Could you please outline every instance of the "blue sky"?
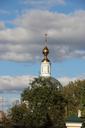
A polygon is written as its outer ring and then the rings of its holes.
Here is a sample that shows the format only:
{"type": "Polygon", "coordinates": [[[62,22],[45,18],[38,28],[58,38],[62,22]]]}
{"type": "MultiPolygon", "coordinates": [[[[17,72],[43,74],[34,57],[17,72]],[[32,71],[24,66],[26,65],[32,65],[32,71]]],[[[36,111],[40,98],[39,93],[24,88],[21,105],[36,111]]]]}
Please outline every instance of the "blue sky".
{"type": "MultiPolygon", "coordinates": [[[[14,76],[18,75],[16,76],[23,75],[38,76],[39,76],[40,70],[40,62],[34,63],[28,63],[30,62],[25,63],[21,63],[6,61],[8,62],[4,61],[0,61],[0,76],[7,76],[9,75],[14,76]]],[[[52,61],[52,76],[54,76],[56,78],[60,76],[60,77],[64,76],[73,77],[80,75],[80,76],[83,75],[84,75],[85,71],[84,72],[85,61],[81,59],[73,59],[69,60],[70,59],[60,62],[55,62],[53,63],[52,61]],[[82,66],[81,67],[81,68],[78,67],[82,66]]]]}
{"type": "Polygon", "coordinates": [[[1,0],[0,3],[0,97],[2,100],[2,97],[10,99],[10,103],[12,100],[9,98],[11,94],[12,99],[16,99],[20,97],[20,93],[23,88],[27,87],[28,84],[30,80],[31,79],[35,76],[39,76],[41,60],[43,59],[42,50],[45,45],[45,39],[44,34],[47,33],[48,35],[48,46],[50,51],[49,58],[51,60],[52,66],[52,76],[60,80],[60,82],[65,83],[69,82],[70,80],[83,79],[85,78],[85,33],[85,1],[83,0],[42,0],[30,0],[1,0]]]}

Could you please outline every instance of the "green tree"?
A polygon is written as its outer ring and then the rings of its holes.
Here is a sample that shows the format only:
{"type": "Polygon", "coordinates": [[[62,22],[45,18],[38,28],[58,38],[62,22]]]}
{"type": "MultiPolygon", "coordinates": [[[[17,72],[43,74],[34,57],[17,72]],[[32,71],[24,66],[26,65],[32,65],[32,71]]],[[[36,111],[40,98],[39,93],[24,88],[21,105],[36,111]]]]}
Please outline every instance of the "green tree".
{"type": "Polygon", "coordinates": [[[8,119],[10,120],[10,124],[11,126],[14,125],[24,125],[24,116],[27,112],[28,111],[25,104],[23,102],[22,104],[16,105],[11,108],[8,114],[8,119]]]}
{"type": "Polygon", "coordinates": [[[30,126],[35,128],[48,127],[46,126],[59,128],[65,127],[64,126],[65,109],[66,101],[62,93],[62,87],[60,83],[58,82],[60,81],[54,80],[56,79],[49,77],[51,78],[38,77],[40,78],[36,78],[31,84],[31,86],[24,90],[21,96],[23,102],[24,101],[28,101],[28,110],[29,110],[27,114],[25,116],[25,120],[26,118],[25,122],[26,120],[30,126]],[[50,126],[49,125],[50,123],[50,126]]]}
{"type": "Polygon", "coordinates": [[[64,87],[64,92],[65,98],[66,98],[68,102],[67,103],[67,115],[74,115],[72,114],[77,115],[78,108],[79,109],[83,110],[82,111],[82,116],[85,116],[85,80],[80,80],[82,81],[78,80],[74,82],[70,82],[67,86],[64,87]]]}

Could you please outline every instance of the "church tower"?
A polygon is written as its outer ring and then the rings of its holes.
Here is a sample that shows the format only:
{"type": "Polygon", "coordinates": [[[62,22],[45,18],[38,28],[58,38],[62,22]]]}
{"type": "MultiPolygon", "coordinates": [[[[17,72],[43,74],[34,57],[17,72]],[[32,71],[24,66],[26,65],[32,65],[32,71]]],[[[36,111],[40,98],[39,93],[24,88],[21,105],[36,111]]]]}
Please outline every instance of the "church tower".
{"type": "MultiPolygon", "coordinates": [[[[47,48],[49,47],[45,46],[42,52],[44,56],[44,58],[41,63],[41,72],[40,76],[43,77],[50,77],[51,75],[51,63],[49,59],[48,60],[49,49],[47,48]]],[[[47,44],[47,34],[45,34],[45,42],[47,46],[47,44]]]]}

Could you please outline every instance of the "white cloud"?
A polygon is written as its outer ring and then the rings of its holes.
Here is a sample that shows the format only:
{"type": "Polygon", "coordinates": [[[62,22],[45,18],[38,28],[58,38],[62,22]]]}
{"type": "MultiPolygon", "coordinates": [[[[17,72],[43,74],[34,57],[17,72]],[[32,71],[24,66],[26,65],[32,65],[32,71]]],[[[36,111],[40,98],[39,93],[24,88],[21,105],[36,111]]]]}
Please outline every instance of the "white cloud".
{"type": "Polygon", "coordinates": [[[65,77],[60,77],[56,78],[61,82],[62,85],[66,85],[70,82],[72,81],[73,82],[79,80],[85,80],[85,75],[83,74],[82,76],[74,77],[70,77],[64,76],[65,77]]]}
{"type": "MultiPolygon", "coordinates": [[[[25,76],[14,76],[16,77],[10,76],[0,76],[0,92],[9,91],[9,92],[12,91],[14,92],[23,90],[23,89],[28,87],[30,82],[32,82],[35,77],[33,76],[23,75],[25,76]]],[[[85,79],[85,75],[80,76],[71,78],[73,77],[60,77],[56,78],[61,82],[62,85],[66,85],[67,84],[71,81],[80,80],[78,79],[82,80],[85,79]]]]}
{"type": "MultiPolygon", "coordinates": [[[[22,90],[28,87],[30,82],[32,82],[32,80],[36,77],[32,76],[25,75],[23,76],[14,76],[16,77],[10,76],[0,76],[0,109],[2,109],[6,110],[16,103],[18,103],[19,100],[20,102],[20,94],[22,90]]],[[[59,77],[57,78],[60,82],[62,85],[66,85],[71,81],[80,80],[84,80],[85,78],[85,74],[81,75],[83,76],[75,77],[59,77]]]]}
{"type": "Polygon", "coordinates": [[[28,76],[14,76],[16,77],[8,76],[0,76],[0,91],[8,91],[6,90],[10,91],[9,90],[15,91],[13,90],[18,91],[22,90],[27,87],[28,87],[30,82],[32,81],[34,77],[28,76]]]}
{"type": "Polygon", "coordinates": [[[5,24],[4,23],[0,21],[0,30],[6,29],[5,28],[5,24]]]}
{"type": "Polygon", "coordinates": [[[62,83],[60,84],[67,85],[69,82],[74,81],[78,78],[76,78],[64,77],[59,77],[58,80],[62,83]]]}
{"type": "Polygon", "coordinates": [[[48,33],[48,45],[50,49],[50,58],[55,60],[56,61],[71,58],[75,57],[76,58],[80,58],[84,59],[85,57],[85,35],[84,37],[85,29],[85,11],[77,11],[71,14],[57,13],[52,13],[54,12],[36,10],[32,10],[25,13],[20,17],[19,17],[14,21],[13,22],[16,26],[16,28],[12,29],[5,29],[0,31],[0,59],[4,60],[23,61],[33,61],[37,60],[41,58],[41,51],[44,46],[44,34],[47,33],[48,33]]]}

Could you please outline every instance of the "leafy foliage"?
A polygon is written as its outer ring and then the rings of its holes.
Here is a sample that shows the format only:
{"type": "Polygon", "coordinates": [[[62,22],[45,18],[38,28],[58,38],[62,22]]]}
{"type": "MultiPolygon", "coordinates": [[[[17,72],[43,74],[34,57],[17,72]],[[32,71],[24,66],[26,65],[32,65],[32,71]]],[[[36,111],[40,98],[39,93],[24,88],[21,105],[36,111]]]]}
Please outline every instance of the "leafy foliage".
{"type": "Polygon", "coordinates": [[[68,100],[67,105],[67,115],[70,115],[75,114],[73,115],[77,114],[78,109],[81,109],[82,111],[82,116],[85,116],[85,80],[80,81],[79,79],[78,81],[72,82],[71,81],[68,85],[64,87],[64,94],[66,99],[68,100]]]}
{"type": "Polygon", "coordinates": [[[25,89],[21,96],[22,96],[22,100],[27,100],[29,104],[29,110],[30,110],[29,112],[31,116],[32,120],[31,119],[32,123],[31,123],[34,127],[38,128],[39,127],[44,127],[46,126],[45,123],[49,122],[48,119],[52,122],[51,123],[54,127],[58,127],[58,128],[62,127],[62,122],[64,125],[64,115],[65,111],[64,106],[65,108],[65,100],[62,94],[61,88],[62,88],[60,83],[56,80],[52,78],[47,78],[39,77],[41,78],[36,78],[33,82],[32,84],[31,82],[31,88],[25,89]]]}
{"type": "Polygon", "coordinates": [[[14,123],[18,123],[16,122],[20,123],[24,121],[23,120],[24,115],[27,111],[26,105],[24,104],[20,104],[22,105],[16,105],[12,107],[10,112],[9,115],[11,119],[11,121],[12,119],[14,123]]]}
{"type": "Polygon", "coordinates": [[[21,106],[14,106],[11,110],[11,117],[12,121],[19,123],[21,123],[25,124],[25,127],[36,128],[47,128],[51,127],[60,128],[64,127],[64,122],[65,110],[65,106],[66,102],[64,97],[62,93],[62,87],[60,83],[59,82],[53,78],[49,78],[39,77],[41,78],[36,78],[30,85],[29,87],[22,92],[21,97],[22,101],[26,101],[29,104],[25,105],[24,107],[22,103],[21,106]]]}
{"type": "MultiPolygon", "coordinates": [[[[71,115],[77,115],[78,108],[82,110],[82,116],[85,117],[85,80],[81,81],[70,82],[67,86],[62,87],[62,85],[55,79],[51,77],[47,78],[41,77],[38,78],[34,78],[36,79],[31,83],[30,82],[30,86],[23,91],[21,95],[22,104],[21,104],[17,106],[13,106],[9,114],[12,122],[14,123],[21,124],[26,128],[52,128],[63,128],[65,127],[64,122],[65,124],[65,118],[71,115]]],[[[83,124],[83,128],[85,127],[85,118],[83,118],[84,123],[83,124]]]]}

